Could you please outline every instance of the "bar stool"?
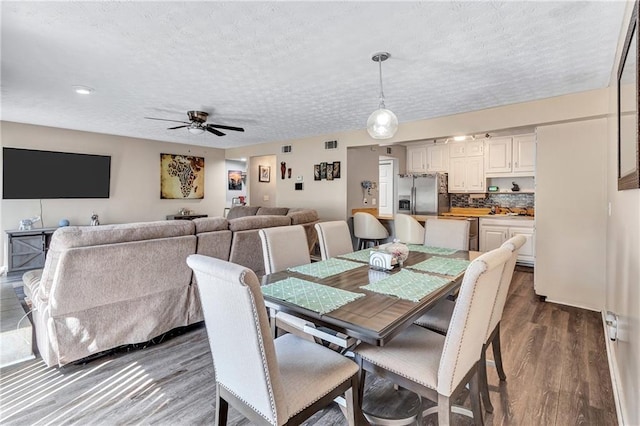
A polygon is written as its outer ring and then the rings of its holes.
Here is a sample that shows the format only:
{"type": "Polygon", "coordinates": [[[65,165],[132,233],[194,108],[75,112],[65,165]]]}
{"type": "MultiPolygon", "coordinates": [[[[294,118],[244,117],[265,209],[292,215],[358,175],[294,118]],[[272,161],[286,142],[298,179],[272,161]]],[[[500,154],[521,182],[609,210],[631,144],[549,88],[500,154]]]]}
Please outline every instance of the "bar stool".
{"type": "Polygon", "coordinates": [[[423,244],[425,240],[425,229],[417,220],[410,216],[405,214],[396,214],[394,218],[395,230],[395,237],[400,241],[407,244],[423,244]]]}
{"type": "Polygon", "coordinates": [[[358,249],[362,249],[367,247],[369,242],[373,242],[373,245],[378,245],[380,241],[389,237],[389,233],[376,217],[368,213],[362,212],[356,212],[354,215],[354,234],[357,239],[358,237],[358,249]]]}

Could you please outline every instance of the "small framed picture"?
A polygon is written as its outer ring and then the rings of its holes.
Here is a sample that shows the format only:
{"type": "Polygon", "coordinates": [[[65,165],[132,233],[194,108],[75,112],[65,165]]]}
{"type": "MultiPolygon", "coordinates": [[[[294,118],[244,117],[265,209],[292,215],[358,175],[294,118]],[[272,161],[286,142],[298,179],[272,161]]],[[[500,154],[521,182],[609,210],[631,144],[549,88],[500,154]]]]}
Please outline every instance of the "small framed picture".
{"type": "Polygon", "coordinates": [[[322,179],[326,179],[327,175],[327,164],[326,162],[322,162],[320,165],[320,178],[322,179]]]}
{"type": "Polygon", "coordinates": [[[315,164],[314,167],[314,180],[318,181],[321,180],[320,164],[315,164]]]}
{"type": "Polygon", "coordinates": [[[336,179],[340,178],[340,161],[337,161],[333,162],[333,178],[336,179]]]}
{"type": "Polygon", "coordinates": [[[259,182],[270,182],[270,166],[264,166],[260,165],[258,166],[259,170],[259,182]]]}
{"type": "Polygon", "coordinates": [[[327,163],[326,172],[327,174],[326,179],[328,180],[332,180],[334,179],[333,172],[333,163],[327,163]]]}

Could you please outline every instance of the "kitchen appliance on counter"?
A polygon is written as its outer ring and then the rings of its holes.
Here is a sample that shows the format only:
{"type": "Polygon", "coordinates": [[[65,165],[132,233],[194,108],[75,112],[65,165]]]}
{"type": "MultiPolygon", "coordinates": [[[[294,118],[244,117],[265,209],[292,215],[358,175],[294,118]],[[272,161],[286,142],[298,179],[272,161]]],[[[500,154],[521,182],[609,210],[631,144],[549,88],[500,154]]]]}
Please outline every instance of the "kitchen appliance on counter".
{"type": "Polygon", "coordinates": [[[449,211],[449,202],[447,173],[434,173],[432,174],[399,175],[396,186],[397,190],[397,196],[395,213],[426,215],[438,215],[449,211]]]}

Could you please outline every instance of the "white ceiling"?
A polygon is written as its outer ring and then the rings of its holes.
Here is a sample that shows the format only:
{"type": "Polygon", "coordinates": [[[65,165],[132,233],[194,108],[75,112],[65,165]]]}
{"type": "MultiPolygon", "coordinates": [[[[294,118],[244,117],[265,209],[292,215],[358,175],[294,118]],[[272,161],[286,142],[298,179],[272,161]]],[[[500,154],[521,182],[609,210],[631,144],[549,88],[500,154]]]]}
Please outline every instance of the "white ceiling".
{"type": "Polygon", "coordinates": [[[387,50],[393,56],[382,65],[386,105],[404,122],[453,114],[593,89],[608,86],[625,9],[625,2],[523,2],[519,1],[437,2],[1,2],[1,120],[158,140],[226,148],[364,128],[368,116],[378,105],[378,66],[370,59],[373,52],[387,50]],[[187,109],[210,112],[209,122],[244,127],[245,133],[228,132],[228,136],[190,135],[185,129],[165,130],[175,124],[143,119],[148,116],[185,121],[187,109]],[[73,84],[94,87],[94,94],[82,97],[72,90],[73,84]]]}

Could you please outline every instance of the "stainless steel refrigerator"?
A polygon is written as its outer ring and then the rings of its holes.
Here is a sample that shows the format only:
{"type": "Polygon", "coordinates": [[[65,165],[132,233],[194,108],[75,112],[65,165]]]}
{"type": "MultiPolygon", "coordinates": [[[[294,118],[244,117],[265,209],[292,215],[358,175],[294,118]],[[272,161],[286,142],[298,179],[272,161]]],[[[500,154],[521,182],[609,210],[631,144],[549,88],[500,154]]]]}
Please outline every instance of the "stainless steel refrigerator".
{"type": "Polygon", "coordinates": [[[408,175],[399,175],[397,181],[397,194],[395,206],[395,213],[427,215],[437,215],[449,211],[449,202],[447,173],[434,173],[432,174],[408,175]]]}

